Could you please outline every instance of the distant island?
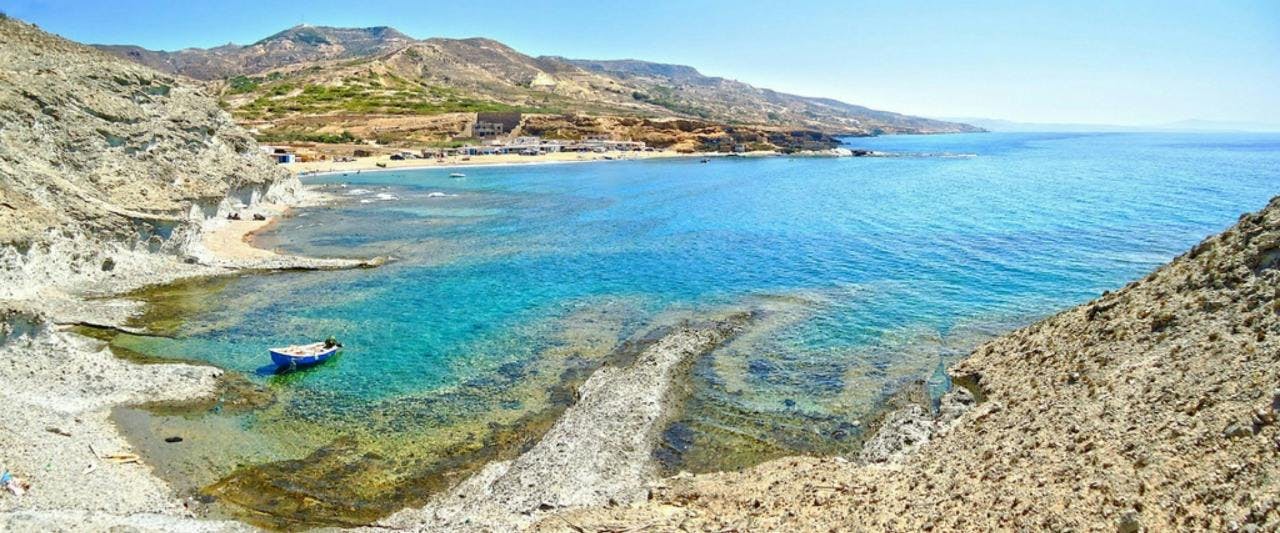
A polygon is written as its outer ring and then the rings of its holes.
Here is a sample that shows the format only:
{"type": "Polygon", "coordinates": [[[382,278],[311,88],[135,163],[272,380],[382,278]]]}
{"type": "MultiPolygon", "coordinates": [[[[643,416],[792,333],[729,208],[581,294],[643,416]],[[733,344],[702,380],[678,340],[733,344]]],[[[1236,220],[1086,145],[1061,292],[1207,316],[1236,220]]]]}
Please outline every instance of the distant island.
{"type": "Polygon", "coordinates": [[[100,49],[164,72],[204,81],[239,122],[254,131],[259,141],[274,143],[306,142],[332,145],[334,153],[345,153],[338,145],[377,145],[401,147],[456,147],[493,137],[538,136],[545,139],[576,140],[600,137],[682,152],[827,149],[838,145],[837,136],[976,132],[980,127],[875,110],[830,99],[795,96],[723,78],[705,76],[692,67],[631,60],[603,61],[529,56],[491,39],[415,39],[387,26],[355,29],[299,25],[245,46],[230,44],[214,48],[155,51],[129,45],[97,45],[100,49]]]}
{"type": "Polygon", "coordinates": [[[999,119],[972,117],[948,117],[939,120],[962,122],[995,132],[1158,132],[1181,133],[1214,133],[1247,132],[1255,133],[1280,132],[1280,124],[1271,124],[1255,122],[1240,122],[1191,119],[1165,123],[1145,125],[1126,125],[1108,124],[1024,122],[999,119]]]}

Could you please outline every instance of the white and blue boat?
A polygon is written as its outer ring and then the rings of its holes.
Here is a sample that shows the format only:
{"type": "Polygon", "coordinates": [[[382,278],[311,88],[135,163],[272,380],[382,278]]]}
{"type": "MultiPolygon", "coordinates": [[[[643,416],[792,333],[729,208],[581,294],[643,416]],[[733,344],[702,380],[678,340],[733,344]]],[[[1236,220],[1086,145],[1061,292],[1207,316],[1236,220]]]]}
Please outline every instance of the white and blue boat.
{"type": "Polygon", "coordinates": [[[311,366],[322,363],[338,353],[342,345],[331,339],[324,342],[269,349],[271,359],[276,366],[282,368],[297,368],[311,366]]]}

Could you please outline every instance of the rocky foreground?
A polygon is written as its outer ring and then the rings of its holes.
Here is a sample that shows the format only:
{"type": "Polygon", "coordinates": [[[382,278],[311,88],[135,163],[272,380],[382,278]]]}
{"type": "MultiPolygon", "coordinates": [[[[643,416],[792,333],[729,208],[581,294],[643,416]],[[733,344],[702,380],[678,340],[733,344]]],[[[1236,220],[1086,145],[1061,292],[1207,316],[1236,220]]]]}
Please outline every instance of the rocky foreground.
{"type": "Polygon", "coordinates": [[[860,465],[842,459],[796,458],[773,461],[742,472],[674,477],[652,488],[647,502],[631,506],[569,512],[539,522],[537,530],[565,530],[916,531],[1132,531],[1150,530],[1276,531],[1280,522],[1280,330],[1280,201],[1278,197],[1260,212],[1243,216],[1237,225],[1123,289],[987,343],[949,372],[976,395],[977,405],[950,423],[922,423],[908,414],[906,426],[917,426],[915,442],[931,439],[914,453],[883,463],[860,465]]]}
{"type": "Polygon", "coordinates": [[[178,400],[214,393],[221,370],[187,365],[139,365],[116,357],[104,344],[66,330],[77,323],[119,328],[139,308],[133,301],[86,299],[189,276],[221,274],[244,268],[332,268],[359,265],[357,261],[304,259],[272,254],[243,259],[219,257],[203,238],[231,211],[264,212],[263,201],[291,204],[301,199],[301,184],[262,155],[253,139],[202,91],[179,80],[46,33],[30,25],[0,16],[0,468],[14,477],[0,488],[0,531],[186,530],[195,531],[248,529],[239,523],[196,521],[166,483],[154,476],[107,418],[114,405],[159,400],[178,400]]]}

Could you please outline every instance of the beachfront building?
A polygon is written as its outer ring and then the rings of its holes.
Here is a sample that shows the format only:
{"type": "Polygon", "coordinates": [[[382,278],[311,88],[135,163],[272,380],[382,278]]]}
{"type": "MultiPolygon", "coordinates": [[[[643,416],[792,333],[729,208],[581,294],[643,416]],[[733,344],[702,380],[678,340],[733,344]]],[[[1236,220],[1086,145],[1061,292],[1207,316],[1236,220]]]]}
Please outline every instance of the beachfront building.
{"type": "Polygon", "coordinates": [[[508,152],[505,147],[496,145],[489,144],[487,145],[475,145],[465,146],[458,149],[457,154],[465,156],[490,155],[504,154],[508,152]]]}
{"type": "Polygon", "coordinates": [[[472,131],[473,137],[480,139],[490,139],[506,135],[518,128],[521,120],[521,113],[515,112],[478,112],[472,131]]]}
{"type": "Polygon", "coordinates": [[[504,124],[497,122],[491,122],[477,121],[474,128],[474,136],[478,138],[490,138],[502,135],[505,133],[505,129],[504,124]]]}
{"type": "Polygon", "coordinates": [[[505,145],[511,153],[519,153],[525,155],[538,155],[548,153],[561,152],[562,145],[557,141],[545,141],[541,137],[533,136],[522,136],[511,140],[505,145]]]}
{"type": "Polygon", "coordinates": [[[609,139],[591,138],[590,137],[581,141],[563,146],[561,151],[580,152],[598,152],[621,151],[625,152],[634,151],[643,151],[648,150],[646,143],[637,141],[621,141],[609,139]]]}
{"type": "Polygon", "coordinates": [[[558,141],[547,141],[535,136],[521,136],[506,142],[495,140],[486,141],[485,144],[465,146],[457,149],[457,154],[469,156],[480,155],[515,154],[526,155],[539,155],[563,151],[564,145],[558,141]]]}
{"type": "Polygon", "coordinates": [[[266,146],[260,146],[260,149],[279,164],[293,163],[296,159],[296,155],[288,150],[286,147],[266,146]]]}

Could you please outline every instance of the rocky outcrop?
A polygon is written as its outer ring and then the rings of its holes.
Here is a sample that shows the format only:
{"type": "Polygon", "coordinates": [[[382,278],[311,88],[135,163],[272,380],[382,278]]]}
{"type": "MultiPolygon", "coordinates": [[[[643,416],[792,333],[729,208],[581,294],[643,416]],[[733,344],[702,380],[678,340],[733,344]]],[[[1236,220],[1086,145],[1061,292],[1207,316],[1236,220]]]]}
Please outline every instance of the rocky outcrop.
{"type": "Polygon", "coordinates": [[[132,273],[162,270],[196,238],[199,222],[222,213],[236,204],[285,200],[298,191],[299,183],[261,154],[252,138],[202,91],[175,78],[46,33],[29,24],[7,18],[0,21],[0,299],[28,297],[39,287],[65,287],[110,281],[132,273]]]}
{"type": "Polygon", "coordinates": [[[179,364],[136,364],[117,357],[104,343],[67,330],[68,325],[91,325],[122,329],[124,320],[138,311],[136,301],[84,299],[85,294],[113,293],[184,276],[227,272],[229,267],[334,267],[335,261],[296,262],[282,257],[262,257],[250,262],[219,263],[202,244],[203,230],[239,204],[287,201],[299,193],[300,182],[275,166],[212,99],[183,81],[42,32],[33,26],[0,16],[0,384],[0,463],[30,491],[0,496],[0,531],[245,531],[244,524],[199,520],[131,450],[108,416],[116,404],[185,399],[214,393],[222,372],[214,367],[179,364]]]}
{"type": "MultiPolygon", "coordinates": [[[[942,531],[1035,530],[1158,531],[1178,530],[1271,531],[1280,528],[1280,345],[1280,201],[1278,197],[1259,213],[1244,215],[1234,227],[1205,241],[1171,263],[1124,288],[983,345],[951,370],[956,382],[971,390],[979,404],[957,417],[942,413],[956,421],[901,461],[859,466],[842,459],[797,458],[774,461],[745,471],[672,479],[655,488],[649,501],[630,507],[565,513],[538,523],[542,530],[624,530],[638,526],[650,529],[789,531],[807,530],[942,531]]],[[[922,430],[925,420],[909,416],[908,425],[922,430]]]]}
{"type": "Polygon", "coordinates": [[[932,410],[925,391],[920,392],[925,401],[909,401],[884,413],[881,418],[868,429],[873,432],[858,452],[857,458],[860,463],[866,464],[902,462],[932,439],[950,430],[961,415],[973,407],[975,400],[971,392],[961,386],[941,396],[937,411],[932,410]]]}
{"type": "Polygon", "coordinates": [[[677,376],[699,356],[711,351],[739,332],[751,318],[750,313],[741,313],[700,324],[689,324],[673,329],[643,350],[629,366],[607,366],[595,372],[577,391],[578,399],[535,446],[516,459],[491,464],[424,508],[404,510],[382,522],[387,527],[425,531],[512,531],[558,509],[626,504],[645,500],[648,484],[656,479],[658,468],[651,452],[659,438],[670,405],[675,401],[677,376]]]}

